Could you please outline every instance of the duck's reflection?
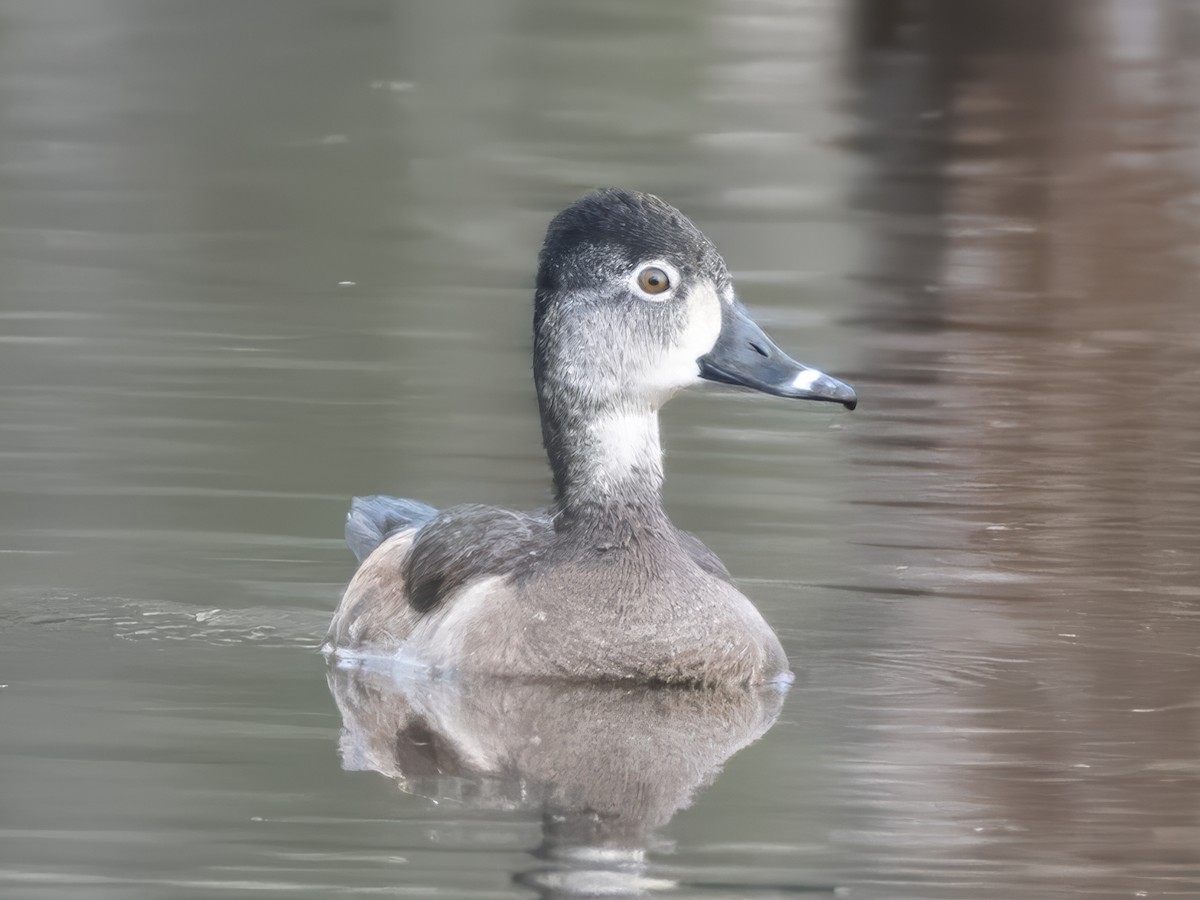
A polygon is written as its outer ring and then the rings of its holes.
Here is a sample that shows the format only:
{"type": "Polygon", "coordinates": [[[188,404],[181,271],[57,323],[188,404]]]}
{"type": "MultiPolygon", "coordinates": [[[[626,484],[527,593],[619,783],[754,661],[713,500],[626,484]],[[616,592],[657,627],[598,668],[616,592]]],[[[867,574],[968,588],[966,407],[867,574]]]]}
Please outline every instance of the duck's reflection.
{"type": "Polygon", "coordinates": [[[328,682],[344,722],[339,751],[345,770],[373,770],[398,781],[404,790],[435,799],[451,797],[478,805],[535,809],[542,813],[543,840],[535,855],[539,862],[517,878],[545,896],[636,895],[653,886],[667,886],[645,874],[643,856],[650,835],[690,803],[699,789],[712,782],[729,756],[762,736],[775,722],[784,699],[781,689],[686,690],[638,686],[435,678],[418,671],[341,664],[328,670],[328,682]]]}

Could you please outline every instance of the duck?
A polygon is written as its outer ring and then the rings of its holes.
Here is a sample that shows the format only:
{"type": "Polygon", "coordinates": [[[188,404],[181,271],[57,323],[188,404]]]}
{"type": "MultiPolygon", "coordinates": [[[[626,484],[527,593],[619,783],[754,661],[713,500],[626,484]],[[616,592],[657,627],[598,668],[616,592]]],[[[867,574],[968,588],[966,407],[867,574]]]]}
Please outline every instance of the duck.
{"type": "Polygon", "coordinates": [[[728,268],[712,242],[681,212],[652,194],[606,187],[586,194],[553,217],[539,255],[533,303],[533,372],[543,440],[554,486],[551,506],[530,513],[474,503],[439,509],[420,501],[379,495],[354,498],[345,522],[346,543],[360,562],[333,616],[322,650],[340,662],[403,658],[439,674],[692,686],[785,684],[791,677],[788,660],[775,632],[737,585],[722,561],[695,536],[673,526],[664,507],[659,410],[676,391],[708,383],[854,409],[858,399],[852,386],[792,359],[771,340],[737,297],[728,268]]]}

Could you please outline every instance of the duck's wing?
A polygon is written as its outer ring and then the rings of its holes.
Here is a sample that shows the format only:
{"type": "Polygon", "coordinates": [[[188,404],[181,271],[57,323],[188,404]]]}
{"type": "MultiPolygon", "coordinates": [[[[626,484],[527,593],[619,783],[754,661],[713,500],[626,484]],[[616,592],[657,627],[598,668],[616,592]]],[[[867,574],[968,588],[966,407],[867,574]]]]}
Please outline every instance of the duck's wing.
{"type": "Polygon", "coordinates": [[[438,509],[415,500],[379,495],[353,498],[346,520],[345,529],[345,541],[360,563],[388,538],[407,530],[421,528],[438,515],[438,509]]]}
{"type": "Polygon", "coordinates": [[[539,546],[549,541],[553,533],[552,520],[544,513],[523,513],[484,505],[462,505],[441,512],[418,532],[406,561],[405,578],[409,603],[417,611],[423,613],[435,608],[458,589],[475,580],[493,576],[510,574],[539,546]]]}
{"type": "Polygon", "coordinates": [[[380,497],[356,499],[347,521],[347,539],[356,553],[371,548],[346,590],[331,623],[325,644],[328,648],[390,650],[405,640],[418,624],[448,603],[455,591],[487,578],[510,574],[553,534],[551,519],[544,513],[521,513],[483,505],[463,505],[440,511],[413,502],[380,497]]]}

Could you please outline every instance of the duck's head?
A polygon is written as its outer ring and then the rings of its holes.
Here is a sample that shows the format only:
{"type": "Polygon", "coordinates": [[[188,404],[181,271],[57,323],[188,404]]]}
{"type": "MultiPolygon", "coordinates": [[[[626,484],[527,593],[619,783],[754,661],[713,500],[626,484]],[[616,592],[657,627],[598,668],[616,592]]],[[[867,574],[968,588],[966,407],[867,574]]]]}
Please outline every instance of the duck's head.
{"type": "Polygon", "coordinates": [[[786,398],[834,402],[853,410],[858,399],[850,386],[788,357],[756,324],[736,296],[728,270],[716,248],[687,217],[654,195],[603,188],[587,195],[558,214],[550,224],[539,260],[535,302],[535,377],[544,418],[562,422],[573,417],[657,409],[674,391],[704,381],[735,385],[786,398]]]}

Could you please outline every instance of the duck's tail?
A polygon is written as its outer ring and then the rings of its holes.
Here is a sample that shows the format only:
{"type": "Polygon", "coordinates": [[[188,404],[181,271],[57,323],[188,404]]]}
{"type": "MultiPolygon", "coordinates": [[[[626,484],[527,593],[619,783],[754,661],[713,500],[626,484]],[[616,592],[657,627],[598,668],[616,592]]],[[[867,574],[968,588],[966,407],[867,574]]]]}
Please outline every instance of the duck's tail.
{"type": "Polygon", "coordinates": [[[399,532],[421,527],[437,515],[438,509],[415,500],[378,495],[353,498],[346,520],[345,529],[345,541],[360,563],[388,538],[399,532]]]}

